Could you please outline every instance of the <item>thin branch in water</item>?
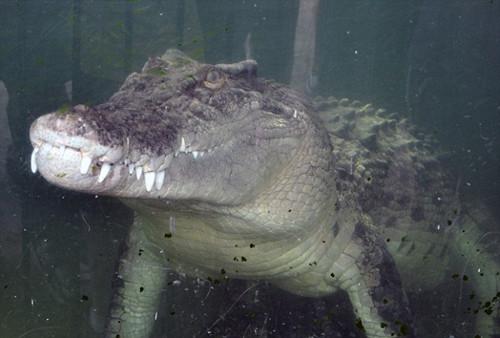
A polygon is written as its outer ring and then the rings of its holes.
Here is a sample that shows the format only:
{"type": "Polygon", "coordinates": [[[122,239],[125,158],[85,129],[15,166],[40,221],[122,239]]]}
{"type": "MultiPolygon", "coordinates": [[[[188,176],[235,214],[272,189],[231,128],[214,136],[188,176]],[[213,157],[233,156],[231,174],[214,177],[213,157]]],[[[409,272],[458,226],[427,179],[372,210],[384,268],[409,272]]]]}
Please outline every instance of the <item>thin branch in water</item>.
{"type": "Polygon", "coordinates": [[[250,286],[240,294],[230,307],[229,307],[227,311],[226,311],[221,315],[220,315],[218,319],[214,321],[214,323],[206,330],[208,331],[210,330],[217,325],[220,321],[225,319],[226,315],[230,312],[231,312],[234,307],[241,299],[247,292],[255,288],[258,284],[255,284],[250,286]]]}
{"type": "Polygon", "coordinates": [[[89,232],[91,231],[91,227],[87,220],[86,221],[85,215],[84,215],[82,210],[79,210],[80,215],[83,221],[87,226],[87,231],[89,232]]]}

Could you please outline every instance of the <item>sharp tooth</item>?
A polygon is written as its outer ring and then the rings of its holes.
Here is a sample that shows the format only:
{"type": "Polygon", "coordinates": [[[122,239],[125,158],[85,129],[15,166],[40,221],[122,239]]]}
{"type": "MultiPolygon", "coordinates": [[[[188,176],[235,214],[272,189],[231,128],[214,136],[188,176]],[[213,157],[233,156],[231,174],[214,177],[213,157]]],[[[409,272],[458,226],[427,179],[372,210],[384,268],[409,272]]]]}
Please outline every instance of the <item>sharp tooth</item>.
{"type": "Polygon", "coordinates": [[[31,169],[32,173],[36,173],[37,171],[36,154],[38,153],[39,149],[40,148],[36,146],[33,150],[32,154],[31,155],[31,169]]]}
{"type": "Polygon", "coordinates": [[[111,169],[111,165],[108,163],[104,163],[101,168],[101,170],[98,179],[98,183],[100,183],[104,181],[104,180],[108,175],[111,169]]]}
{"type": "Polygon", "coordinates": [[[165,175],[165,171],[159,171],[158,173],[157,171],[155,182],[155,187],[158,191],[159,190],[162,188],[164,181],[165,175]]]}
{"type": "Polygon", "coordinates": [[[138,166],[136,169],[136,177],[138,181],[141,178],[143,170],[143,167],[142,166],[138,166]]]}
{"type": "Polygon", "coordinates": [[[298,113],[296,109],[295,108],[293,115],[294,118],[297,118],[298,113]]]}
{"type": "Polygon", "coordinates": [[[143,175],[145,175],[145,183],[146,189],[149,193],[150,192],[152,188],[155,181],[155,172],[147,172],[143,175]]]}
{"type": "Polygon", "coordinates": [[[134,171],[135,167],[134,164],[129,164],[128,169],[130,175],[132,175],[134,171]]]}
{"type": "Polygon", "coordinates": [[[90,168],[92,162],[92,158],[86,155],[82,155],[81,165],[80,168],[80,172],[82,175],[87,174],[90,168]]]}
{"type": "Polygon", "coordinates": [[[181,137],[181,146],[180,144],[179,152],[185,152],[186,150],[186,145],[184,137],[181,137]]]}
{"type": "Polygon", "coordinates": [[[199,154],[199,152],[198,151],[193,151],[192,154],[195,160],[198,156],[199,154]]]}
{"type": "Polygon", "coordinates": [[[206,152],[202,151],[199,153],[200,157],[203,157],[205,153],[206,152]]]}

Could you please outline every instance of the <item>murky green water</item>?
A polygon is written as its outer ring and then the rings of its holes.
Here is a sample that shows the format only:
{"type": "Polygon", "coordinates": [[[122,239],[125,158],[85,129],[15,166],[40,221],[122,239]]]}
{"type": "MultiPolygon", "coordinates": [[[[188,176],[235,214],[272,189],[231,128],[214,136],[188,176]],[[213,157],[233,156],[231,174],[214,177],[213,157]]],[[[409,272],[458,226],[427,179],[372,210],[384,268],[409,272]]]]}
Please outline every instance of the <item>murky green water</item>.
{"type": "MultiPolygon", "coordinates": [[[[295,29],[299,6],[298,0],[129,0],[117,1],[63,0],[57,1],[1,0],[0,5],[0,104],[0,337],[101,337],[112,290],[111,281],[133,213],[118,201],[105,197],[84,195],[57,189],[29,171],[30,146],[28,136],[29,124],[40,115],[78,103],[93,104],[106,100],[130,72],[140,69],[149,56],[159,55],[171,47],[179,48],[195,59],[213,63],[237,61],[250,56],[259,62],[259,75],[289,84],[293,65],[295,29]]],[[[348,97],[375,104],[415,123],[419,131],[434,137],[436,150],[456,181],[456,191],[466,199],[474,201],[490,213],[481,230],[491,252],[498,255],[500,187],[500,2],[495,0],[462,1],[322,0],[314,23],[317,28],[314,61],[307,88],[311,95],[348,97]]],[[[341,295],[317,301],[291,296],[264,283],[233,281],[222,286],[170,273],[154,337],[363,337],[345,297],[341,295]]],[[[451,273],[446,283],[431,290],[418,290],[411,295],[416,318],[421,319],[426,333],[418,337],[474,337],[473,322],[483,315],[485,301],[492,302],[493,315],[498,315],[499,299],[475,300],[465,283],[450,285],[451,273]]],[[[491,290],[492,298],[500,290],[500,286],[491,290]]]]}

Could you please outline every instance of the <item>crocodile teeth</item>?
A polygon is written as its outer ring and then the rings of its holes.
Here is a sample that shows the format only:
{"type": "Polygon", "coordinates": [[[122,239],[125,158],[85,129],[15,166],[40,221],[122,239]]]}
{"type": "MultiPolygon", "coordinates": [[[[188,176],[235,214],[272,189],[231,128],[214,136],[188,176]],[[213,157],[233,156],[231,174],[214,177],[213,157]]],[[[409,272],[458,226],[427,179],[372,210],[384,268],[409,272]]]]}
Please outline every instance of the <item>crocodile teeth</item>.
{"type": "Polygon", "coordinates": [[[198,151],[193,151],[192,154],[193,158],[196,159],[198,157],[199,153],[198,151]]]}
{"type": "Polygon", "coordinates": [[[179,152],[185,152],[186,150],[186,145],[184,137],[181,137],[181,146],[180,144],[179,152]]]}
{"type": "Polygon", "coordinates": [[[32,173],[36,173],[37,171],[36,155],[39,150],[39,147],[35,147],[31,155],[31,169],[32,173]]]}
{"type": "Polygon", "coordinates": [[[98,179],[98,183],[100,183],[104,181],[104,180],[108,175],[111,169],[111,165],[108,163],[104,163],[101,168],[101,170],[98,179]]]}
{"type": "Polygon", "coordinates": [[[202,151],[199,153],[200,157],[203,157],[205,153],[206,152],[202,151]]]}
{"type": "Polygon", "coordinates": [[[165,171],[161,171],[157,172],[155,180],[155,187],[158,191],[159,190],[162,188],[164,181],[165,175],[165,171]]]}
{"type": "Polygon", "coordinates": [[[128,171],[130,175],[132,175],[134,171],[135,167],[133,164],[129,164],[128,167],[128,171]]]}
{"type": "Polygon", "coordinates": [[[297,118],[298,113],[296,109],[295,108],[293,115],[294,118],[297,118]]]}
{"type": "Polygon", "coordinates": [[[136,169],[136,177],[138,181],[141,178],[143,170],[143,167],[142,166],[138,166],[136,169]]]}
{"type": "Polygon", "coordinates": [[[92,158],[88,156],[84,155],[82,155],[82,158],[80,166],[80,172],[82,175],[87,174],[90,168],[92,162],[92,158]]]}
{"type": "Polygon", "coordinates": [[[153,185],[155,181],[155,172],[147,172],[143,175],[145,175],[145,186],[147,191],[150,192],[152,189],[153,185]]]}

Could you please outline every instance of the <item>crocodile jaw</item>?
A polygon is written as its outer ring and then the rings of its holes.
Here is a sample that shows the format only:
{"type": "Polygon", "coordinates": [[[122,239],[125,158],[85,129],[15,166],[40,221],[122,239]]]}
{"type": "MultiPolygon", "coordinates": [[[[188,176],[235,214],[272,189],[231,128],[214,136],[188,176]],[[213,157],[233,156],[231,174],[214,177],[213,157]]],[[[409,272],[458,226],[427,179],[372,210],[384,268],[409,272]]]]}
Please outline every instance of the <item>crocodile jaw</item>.
{"type": "MultiPolygon", "coordinates": [[[[207,147],[210,135],[188,133],[184,130],[180,130],[178,139],[166,153],[156,155],[131,147],[126,136],[120,144],[106,145],[100,142],[96,132],[78,111],[89,109],[75,106],[76,113],[64,114],[53,113],[42,116],[35,120],[30,129],[30,138],[34,149],[31,158],[31,168],[34,173],[38,171],[50,182],[62,188],[94,194],[101,194],[129,198],[203,201],[220,205],[237,205],[252,198],[268,185],[269,177],[280,172],[280,168],[292,158],[300,137],[290,137],[260,138],[258,144],[248,143],[244,136],[241,140],[232,134],[242,134],[240,125],[235,126],[235,132],[227,135],[225,140],[214,147],[207,147]],[[249,171],[256,175],[248,175],[249,171]]],[[[258,125],[244,132],[258,138],[258,125]]],[[[245,119],[238,123],[248,127],[253,125],[245,119]]]]}
{"type": "Polygon", "coordinates": [[[63,188],[91,193],[101,193],[116,189],[124,182],[124,170],[121,166],[111,169],[114,165],[120,163],[123,157],[123,147],[110,147],[100,144],[95,133],[90,129],[85,127],[77,116],[70,114],[63,116],[57,113],[52,113],[40,117],[34,121],[30,129],[30,139],[34,149],[31,155],[31,169],[34,174],[38,171],[51,183],[63,188]]]}

